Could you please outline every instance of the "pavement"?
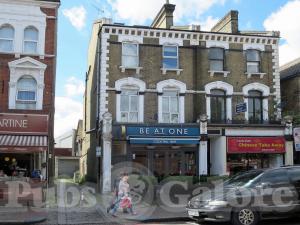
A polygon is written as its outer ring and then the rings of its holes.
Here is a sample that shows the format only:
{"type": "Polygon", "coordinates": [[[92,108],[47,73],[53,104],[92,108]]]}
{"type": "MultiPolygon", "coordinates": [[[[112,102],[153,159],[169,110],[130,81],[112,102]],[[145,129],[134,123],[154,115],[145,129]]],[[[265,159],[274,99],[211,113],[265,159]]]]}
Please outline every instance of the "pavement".
{"type": "MultiPolygon", "coordinates": [[[[89,183],[82,185],[75,184],[68,180],[59,180],[54,187],[50,188],[48,192],[46,207],[40,208],[27,207],[17,208],[0,207],[0,224],[36,224],[41,225],[76,224],[121,225],[139,225],[143,224],[154,225],[174,224],[183,225],[196,225],[197,223],[188,219],[183,205],[174,209],[173,207],[167,208],[160,202],[154,200],[154,204],[150,204],[144,201],[134,205],[134,209],[137,213],[136,217],[118,210],[117,217],[113,217],[105,211],[107,207],[113,198],[113,194],[100,195],[95,193],[95,184],[89,183]]],[[[289,220],[276,220],[276,224],[281,225],[300,225],[299,219],[295,220],[291,219],[289,220]]],[[[273,225],[275,221],[262,221],[260,225],[273,225]]],[[[229,225],[229,223],[223,223],[219,225],[229,225]]]]}

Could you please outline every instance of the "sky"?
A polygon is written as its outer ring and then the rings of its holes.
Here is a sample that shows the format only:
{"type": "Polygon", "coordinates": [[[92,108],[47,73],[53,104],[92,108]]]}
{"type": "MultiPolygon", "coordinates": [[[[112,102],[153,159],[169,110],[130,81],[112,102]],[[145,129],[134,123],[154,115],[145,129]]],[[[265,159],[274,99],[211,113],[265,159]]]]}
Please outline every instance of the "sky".
{"type": "MultiPolygon", "coordinates": [[[[58,19],[58,44],[56,98],[55,131],[56,137],[77,127],[78,120],[82,119],[83,109],[83,99],[85,74],[87,70],[87,52],[93,21],[100,18],[105,17],[112,18],[114,22],[124,23],[127,25],[150,25],[152,20],[165,2],[165,0],[61,0],[58,19]]],[[[300,0],[170,0],[170,3],[175,4],[174,21],[175,25],[200,24],[203,31],[209,31],[212,26],[230,10],[239,10],[239,30],[273,30],[281,32],[281,38],[279,50],[280,66],[300,56],[300,0]]]]}

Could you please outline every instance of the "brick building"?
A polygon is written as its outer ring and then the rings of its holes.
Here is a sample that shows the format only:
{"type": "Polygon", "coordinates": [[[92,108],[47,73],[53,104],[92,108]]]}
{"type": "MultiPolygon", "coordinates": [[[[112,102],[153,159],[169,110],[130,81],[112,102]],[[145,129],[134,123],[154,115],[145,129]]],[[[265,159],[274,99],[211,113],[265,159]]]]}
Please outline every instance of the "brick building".
{"type": "Polygon", "coordinates": [[[280,96],[280,83],[278,63],[278,53],[279,33],[266,31],[248,32],[240,31],[238,27],[238,11],[231,11],[213,27],[211,31],[201,31],[199,26],[174,26],[173,21],[173,12],[176,6],[166,3],[161,9],[150,26],[128,26],[121,24],[113,24],[109,18],[94,22],[90,44],[88,62],[89,67],[86,78],[85,108],[83,125],[84,131],[82,146],[83,156],[81,162],[87,166],[86,177],[93,180],[100,177],[102,192],[109,191],[111,179],[111,167],[117,163],[127,161],[139,163],[158,177],[173,175],[197,176],[202,175],[223,175],[252,168],[269,167],[292,163],[293,153],[290,149],[291,143],[284,139],[284,127],[281,123],[280,96]],[[101,157],[95,160],[95,148],[101,146],[101,157]]]}
{"type": "Polygon", "coordinates": [[[9,173],[13,165],[20,170],[25,170],[29,173],[33,170],[37,169],[41,170],[45,177],[47,174],[47,167],[50,172],[52,163],[47,163],[49,154],[53,152],[54,141],[53,137],[55,84],[56,70],[57,24],[58,8],[60,4],[60,0],[30,0],[26,1],[18,0],[0,0],[0,94],[0,158],[2,169],[9,173]]]}
{"type": "MultiPolygon", "coordinates": [[[[293,124],[295,129],[300,130],[300,57],[280,67],[280,79],[281,85],[282,105],[283,115],[287,116],[291,116],[293,119],[293,124]]],[[[296,164],[300,164],[300,153],[299,148],[295,149],[294,156],[294,160],[296,164]]],[[[293,140],[299,144],[297,140],[293,140]]],[[[296,133],[296,131],[293,132],[296,133]]]]}

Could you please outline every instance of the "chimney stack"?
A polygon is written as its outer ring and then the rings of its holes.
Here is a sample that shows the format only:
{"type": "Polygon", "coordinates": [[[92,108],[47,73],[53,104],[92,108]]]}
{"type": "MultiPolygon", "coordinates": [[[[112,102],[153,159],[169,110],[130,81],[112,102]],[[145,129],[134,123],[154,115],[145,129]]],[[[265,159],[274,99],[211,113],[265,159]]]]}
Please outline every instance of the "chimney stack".
{"type": "Polygon", "coordinates": [[[235,34],[239,32],[238,25],[238,11],[232,10],[222,18],[211,30],[212,32],[216,32],[231,33],[235,34]]]}
{"type": "Polygon", "coordinates": [[[175,5],[169,3],[169,0],[166,0],[166,2],[163,6],[159,12],[156,16],[151,25],[151,27],[156,28],[161,28],[170,29],[173,25],[173,13],[175,9],[175,5]]]}

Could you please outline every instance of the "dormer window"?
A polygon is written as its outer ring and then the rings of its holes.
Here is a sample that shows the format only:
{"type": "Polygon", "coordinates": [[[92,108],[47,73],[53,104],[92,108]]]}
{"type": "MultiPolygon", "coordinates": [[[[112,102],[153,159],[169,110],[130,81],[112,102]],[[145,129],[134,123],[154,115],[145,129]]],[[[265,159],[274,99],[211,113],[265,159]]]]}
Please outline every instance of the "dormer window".
{"type": "Polygon", "coordinates": [[[8,25],[3,25],[5,26],[0,27],[0,51],[3,52],[12,52],[14,49],[14,28],[12,26],[8,25]]]}
{"type": "Polygon", "coordinates": [[[32,54],[36,54],[38,51],[38,41],[39,35],[38,30],[34,27],[30,26],[30,27],[25,28],[24,33],[24,53],[32,54]]]}

